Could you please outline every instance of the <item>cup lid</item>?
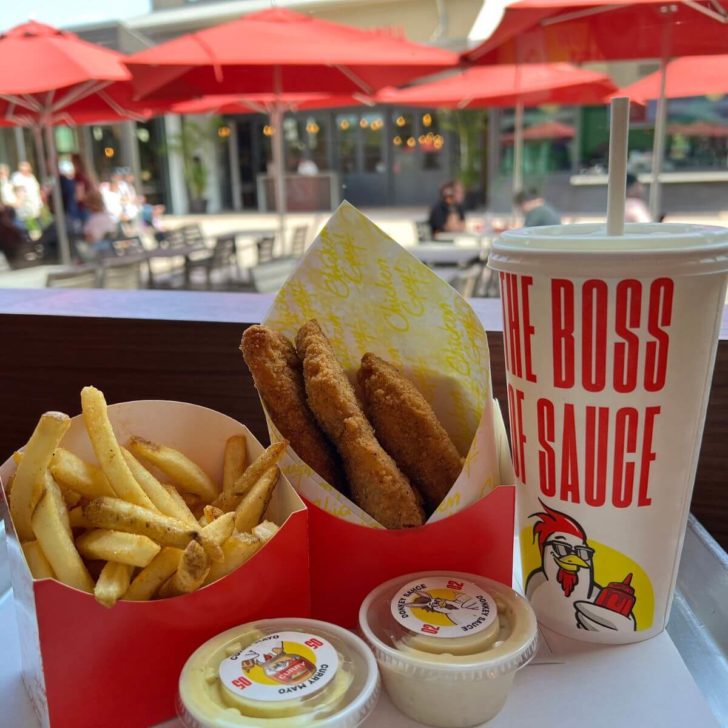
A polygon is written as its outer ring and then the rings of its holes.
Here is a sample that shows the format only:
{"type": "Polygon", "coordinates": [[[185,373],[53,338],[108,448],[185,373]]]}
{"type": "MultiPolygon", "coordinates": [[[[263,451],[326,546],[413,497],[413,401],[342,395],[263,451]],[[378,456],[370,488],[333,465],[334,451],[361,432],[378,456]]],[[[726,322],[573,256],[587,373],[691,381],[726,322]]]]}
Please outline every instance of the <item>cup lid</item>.
{"type": "Polygon", "coordinates": [[[355,728],[370,714],[376,704],[379,686],[377,667],[371,652],[362,640],[343,629],[317,620],[299,619],[271,619],[245,624],[227,631],[203,644],[187,661],[180,676],[178,706],[180,717],[185,725],[208,728],[233,728],[245,726],[283,726],[298,718],[305,720],[306,725],[334,728],[355,728]]]}
{"type": "Polygon", "coordinates": [[[488,262],[490,268],[510,272],[531,272],[536,267],[545,272],[555,272],[575,277],[593,275],[621,275],[628,271],[634,275],[695,275],[728,272],[728,228],[713,226],[676,223],[627,223],[622,236],[608,236],[604,224],[588,223],[524,228],[505,232],[493,244],[488,262]]]}
{"type": "Polygon", "coordinates": [[[525,599],[507,586],[481,576],[458,572],[434,571],[411,574],[388,581],[373,590],[362,603],[359,618],[361,631],[372,647],[378,661],[398,671],[424,678],[448,676],[459,679],[486,679],[515,671],[527,663],[536,652],[537,624],[533,610],[525,599]]]}

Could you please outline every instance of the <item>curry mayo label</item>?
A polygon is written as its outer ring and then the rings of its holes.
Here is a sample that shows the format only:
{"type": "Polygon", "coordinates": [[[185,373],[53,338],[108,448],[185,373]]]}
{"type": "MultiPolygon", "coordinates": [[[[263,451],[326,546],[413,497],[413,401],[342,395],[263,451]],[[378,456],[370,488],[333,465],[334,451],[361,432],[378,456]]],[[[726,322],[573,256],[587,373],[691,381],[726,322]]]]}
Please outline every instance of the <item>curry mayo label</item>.
{"type": "Polygon", "coordinates": [[[221,662],[219,670],[220,679],[226,689],[245,699],[273,702],[308,696],[321,690],[333,679],[338,668],[338,655],[333,645],[321,636],[291,631],[284,631],[264,637],[221,662]]]}
{"type": "Polygon", "coordinates": [[[476,584],[457,578],[432,576],[410,582],[402,587],[393,597],[391,603],[391,613],[400,624],[412,632],[440,638],[454,638],[479,633],[491,625],[497,617],[497,607],[493,598],[476,584]]]}
{"type": "Polygon", "coordinates": [[[583,638],[586,632],[633,632],[663,628],[695,471],[712,361],[711,354],[721,285],[708,276],[631,278],[627,267],[623,278],[584,278],[499,272],[504,324],[504,345],[513,465],[520,486],[518,492],[519,525],[526,592],[542,623],[583,638]]]}

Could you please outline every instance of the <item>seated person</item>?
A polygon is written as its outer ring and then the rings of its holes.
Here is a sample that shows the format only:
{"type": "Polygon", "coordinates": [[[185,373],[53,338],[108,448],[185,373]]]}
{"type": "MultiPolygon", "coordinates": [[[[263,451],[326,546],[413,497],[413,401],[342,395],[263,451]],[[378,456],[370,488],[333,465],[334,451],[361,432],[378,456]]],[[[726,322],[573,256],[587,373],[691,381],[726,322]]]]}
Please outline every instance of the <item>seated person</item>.
{"type": "Polygon", "coordinates": [[[100,192],[92,190],[86,195],[85,204],[89,216],[83,226],[84,238],[89,246],[93,258],[109,254],[113,251],[111,242],[118,233],[118,222],[107,210],[100,192]]]}
{"type": "Polygon", "coordinates": [[[530,227],[550,225],[557,225],[561,223],[561,218],[559,213],[550,205],[545,200],[534,188],[517,193],[514,198],[514,202],[524,216],[524,227],[530,227]]]}
{"type": "Polygon", "coordinates": [[[442,185],[440,189],[440,200],[431,208],[428,222],[434,238],[440,233],[446,233],[461,232],[465,230],[465,217],[463,208],[457,199],[455,182],[449,181],[442,185]]]}
{"type": "Polygon", "coordinates": [[[634,174],[628,173],[626,179],[625,221],[628,223],[645,223],[654,222],[649,209],[643,198],[644,189],[641,183],[634,174]]]}

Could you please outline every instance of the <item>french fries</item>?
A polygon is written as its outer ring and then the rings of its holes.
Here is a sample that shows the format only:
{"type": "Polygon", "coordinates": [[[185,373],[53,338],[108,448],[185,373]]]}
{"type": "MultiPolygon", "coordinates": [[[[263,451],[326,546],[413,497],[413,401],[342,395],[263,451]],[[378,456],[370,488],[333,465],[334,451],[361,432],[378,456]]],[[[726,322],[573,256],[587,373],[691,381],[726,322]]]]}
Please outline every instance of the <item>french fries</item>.
{"type": "Polygon", "coordinates": [[[70,418],[65,414],[57,412],[46,412],[41,418],[23,452],[23,456],[18,464],[14,479],[9,502],[11,516],[20,541],[32,540],[33,534],[31,523],[32,515],[43,493],[43,483],[53,452],[70,426],[70,418]]]}
{"type": "Polygon", "coordinates": [[[225,441],[221,482],[215,483],[198,465],[176,449],[134,436],[128,443],[119,442],[112,426],[103,393],[90,386],[81,391],[82,419],[98,463],[86,461],[63,445],[63,437],[71,424],[68,415],[52,412],[43,414],[26,446],[12,455],[16,470],[5,480],[11,515],[33,579],[53,578],[94,595],[98,603],[111,608],[120,600],[137,601],[185,595],[234,571],[259,550],[279,529],[272,521],[262,521],[279,476],[277,465],[286,443],[274,444],[249,464],[246,437],[237,434],[225,441]]]}
{"type": "Polygon", "coordinates": [[[62,488],[72,490],[87,498],[92,498],[100,496],[114,496],[115,494],[100,467],[84,461],[73,453],[59,446],[52,455],[50,470],[54,478],[62,488]]]}
{"type": "Polygon", "coordinates": [[[108,529],[146,536],[161,545],[183,548],[200,533],[199,528],[190,526],[176,519],[156,513],[116,498],[99,497],[86,504],[83,508],[83,516],[95,528],[108,529]]]}
{"type": "Polygon", "coordinates": [[[270,445],[261,455],[235,482],[232,488],[232,492],[239,495],[244,495],[263,475],[268,470],[277,464],[288,445],[287,441],[284,440],[270,445]]]}
{"type": "MultiPolygon", "coordinates": [[[[193,525],[197,525],[193,515],[184,502],[178,500],[158,481],[156,477],[139,462],[126,448],[122,448],[122,453],[133,476],[149,498],[160,512],[165,515],[193,525]]],[[[176,494],[176,488],[170,488],[176,494]]]]}
{"type": "Polygon", "coordinates": [[[240,532],[247,532],[260,522],[270,501],[274,489],[281,471],[276,467],[272,467],[264,472],[243,498],[237,507],[235,513],[235,529],[240,532]]]}
{"type": "Polygon", "coordinates": [[[226,540],[222,546],[223,560],[219,562],[213,562],[204,584],[210,584],[235,570],[249,559],[260,549],[263,544],[258,538],[248,533],[236,533],[226,540]]]}
{"type": "Polygon", "coordinates": [[[167,597],[176,596],[194,591],[203,585],[205,579],[210,569],[210,563],[206,553],[202,546],[197,541],[191,541],[184,550],[176,572],[161,586],[159,597],[167,597]]]}
{"type": "Polygon", "coordinates": [[[226,442],[224,454],[223,473],[223,493],[231,493],[236,480],[241,477],[245,470],[247,455],[247,448],[244,436],[231,436],[226,442]]]}
{"type": "Polygon", "coordinates": [[[159,545],[146,536],[105,529],[98,529],[85,532],[76,541],[77,550],[84,558],[118,562],[129,565],[143,567],[148,565],[161,549],[159,545]]]}
{"type": "Polygon", "coordinates": [[[40,543],[36,540],[32,541],[28,541],[22,544],[22,548],[27,562],[34,579],[52,578],[56,577],[50,564],[42,550],[40,543]]]}
{"type": "Polygon", "coordinates": [[[224,555],[221,546],[233,533],[235,528],[235,514],[231,512],[224,514],[213,520],[200,531],[199,539],[210,560],[214,562],[220,562],[224,560],[224,555]]]}
{"type": "Polygon", "coordinates": [[[46,488],[33,513],[31,524],[32,530],[56,577],[67,585],[91,593],[94,588],[94,583],[69,533],[67,512],[60,490],[49,476],[46,480],[46,488]]]}
{"type": "Polygon", "coordinates": [[[134,601],[150,600],[162,585],[177,571],[182,554],[181,550],[165,546],[149,564],[136,575],[124,595],[122,599],[134,601]]]}
{"type": "Polygon", "coordinates": [[[154,510],[155,506],[134,478],[122,454],[108,417],[107,406],[103,393],[93,387],[84,387],[81,392],[82,412],[91,443],[102,470],[108,480],[115,495],[137,505],[154,510]]]}
{"type": "Polygon", "coordinates": [[[179,515],[179,519],[191,523],[198,523],[187,502],[180,492],[173,485],[163,484],[162,486],[175,502],[175,506],[178,510],[179,515]],[[185,518],[181,518],[183,514],[185,518]]]}
{"type": "Polygon", "coordinates": [[[96,600],[103,605],[109,608],[114,606],[118,600],[122,597],[129,587],[131,575],[134,567],[127,564],[112,562],[107,562],[103,568],[95,585],[94,594],[96,600]]]}
{"type": "Polygon", "coordinates": [[[191,460],[175,449],[137,437],[133,437],[130,442],[128,448],[135,456],[149,461],[167,475],[181,489],[199,496],[208,503],[217,496],[219,490],[205,472],[191,460]]]}

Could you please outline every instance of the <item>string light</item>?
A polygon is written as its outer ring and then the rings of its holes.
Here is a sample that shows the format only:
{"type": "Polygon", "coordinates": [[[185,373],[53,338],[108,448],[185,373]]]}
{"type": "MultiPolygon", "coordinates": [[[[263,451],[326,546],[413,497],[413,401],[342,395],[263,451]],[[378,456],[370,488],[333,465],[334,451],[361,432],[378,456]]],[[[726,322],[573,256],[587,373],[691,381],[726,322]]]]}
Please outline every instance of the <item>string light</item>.
{"type": "Polygon", "coordinates": [[[395,136],[393,139],[393,144],[396,146],[400,146],[402,143],[402,138],[399,136],[395,136]]]}
{"type": "Polygon", "coordinates": [[[398,127],[402,127],[406,125],[406,119],[401,114],[396,120],[395,122],[398,127]]]}
{"type": "Polygon", "coordinates": [[[339,125],[341,130],[348,130],[350,127],[350,122],[345,119],[341,121],[339,125]]]}
{"type": "Polygon", "coordinates": [[[423,134],[418,137],[418,141],[420,145],[424,145],[425,144],[427,140],[425,135],[423,134]]]}
{"type": "Polygon", "coordinates": [[[221,126],[219,127],[218,128],[217,133],[220,138],[226,138],[230,137],[231,133],[231,128],[228,126],[221,126]]]}
{"type": "Polygon", "coordinates": [[[369,122],[365,118],[361,118],[359,122],[359,124],[360,128],[364,129],[368,127],[369,126],[369,122]]]}
{"type": "Polygon", "coordinates": [[[104,154],[107,158],[112,159],[115,155],[115,150],[111,147],[105,147],[104,150],[104,154]]]}
{"type": "Polygon", "coordinates": [[[414,137],[408,137],[406,144],[408,148],[414,148],[416,145],[416,141],[414,137]]]}
{"type": "Polygon", "coordinates": [[[307,123],[306,127],[306,131],[310,134],[316,134],[320,131],[320,127],[319,126],[316,122],[312,121],[311,121],[307,123]]]}
{"type": "Polygon", "coordinates": [[[432,118],[431,114],[427,113],[425,113],[422,118],[423,125],[426,127],[430,127],[432,123],[432,118]]]}
{"type": "Polygon", "coordinates": [[[263,128],[263,132],[264,136],[269,137],[271,137],[274,133],[274,128],[270,125],[265,125],[263,128]]]}

